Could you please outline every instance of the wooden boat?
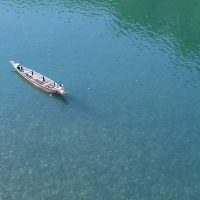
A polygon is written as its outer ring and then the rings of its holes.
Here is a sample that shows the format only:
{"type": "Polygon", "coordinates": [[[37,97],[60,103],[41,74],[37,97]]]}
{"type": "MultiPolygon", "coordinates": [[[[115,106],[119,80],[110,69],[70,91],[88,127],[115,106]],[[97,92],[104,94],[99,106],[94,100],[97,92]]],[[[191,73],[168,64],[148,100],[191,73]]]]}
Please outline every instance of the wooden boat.
{"type": "Polygon", "coordinates": [[[56,93],[56,94],[60,94],[62,95],[66,93],[64,89],[63,83],[59,82],[58,83],[43,75],[26,67],[25,67],[18,63],[13,62],[15,61],[10,61],[11,65],[13,66],[16,71],[17,72],[24,78],[28,81],[30,82],[37,87],[51,94],[56,93]]]}

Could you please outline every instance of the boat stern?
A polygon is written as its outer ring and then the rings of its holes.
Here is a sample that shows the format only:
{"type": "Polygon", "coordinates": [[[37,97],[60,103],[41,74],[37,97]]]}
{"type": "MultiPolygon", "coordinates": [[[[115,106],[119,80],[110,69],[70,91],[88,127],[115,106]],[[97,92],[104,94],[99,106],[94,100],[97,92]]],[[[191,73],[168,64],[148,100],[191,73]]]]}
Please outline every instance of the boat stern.
{"type": "Polygon", "coordinates": [[[57,91],[57,93],[63,95],[67,93],[65,90],[63,84],[62,87],[60,85],[57,91]]]}
{"type": "Polygon", "coordinates": [[[59,94],[63,95],[67,93],[65,92],[64,87],[61,87],[59,90],[59,94]]]}

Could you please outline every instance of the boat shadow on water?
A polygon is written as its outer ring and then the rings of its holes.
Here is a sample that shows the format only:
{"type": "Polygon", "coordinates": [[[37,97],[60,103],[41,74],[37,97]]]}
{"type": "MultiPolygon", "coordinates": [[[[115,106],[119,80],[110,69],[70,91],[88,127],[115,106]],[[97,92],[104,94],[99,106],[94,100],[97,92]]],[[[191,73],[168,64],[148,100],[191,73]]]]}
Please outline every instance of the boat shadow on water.
{"type": "Polygon", "coordinates": [[[45,93],[54,99],[55,100],[62,102],[66,105],[69,105],[70,103],[69,99],[68,101],[69,95],[67,94],[62,95],[58,94],[51,94],[53,95],[45,93]]]}
{"type": "Polygon", "coordinates": [[[86,114],[92,116],[96,113],[95,112],[91,107],[90,104],[89,104],[83,100],[79,100],[81,99],[77,96],[73,94],[69,94],[71,95],[67,95],[67,99],[69,103],[71,108],[77,113],[79,113],[79,115],[83,114],[84,115],[86,114]]]}

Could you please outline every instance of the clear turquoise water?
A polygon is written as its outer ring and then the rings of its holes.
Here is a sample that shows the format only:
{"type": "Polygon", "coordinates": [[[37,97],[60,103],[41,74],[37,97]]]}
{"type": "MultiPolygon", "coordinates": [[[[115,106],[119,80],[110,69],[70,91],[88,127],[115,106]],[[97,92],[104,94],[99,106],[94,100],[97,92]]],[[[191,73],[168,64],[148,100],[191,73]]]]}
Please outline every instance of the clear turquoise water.
{"type": "Polygon", "coordinates": [[[193,0],[188,2],[179,0],[162,2],[155,0],[144,1],[134,0],[122,1],[118,0],[104,1],[69,1],[65,0],[47,1],[18,1],[10,0],[0,2],[0,81],[1,85],[0,112],[0,200],[56,200],[61,199],[100,200],[194,200],[199,199],[200,191],[200,151],[199,147],[200,137],[199,133],[200,103],[200,76],[199,72],[200,44],[199,12],[200,2],[193,0]],[[69,97],[50,96],[33,87],[21,79],[11,68],[8,61],[12,59],[43,73],[55,80],[62,80],[69,93],[69,97]]]}

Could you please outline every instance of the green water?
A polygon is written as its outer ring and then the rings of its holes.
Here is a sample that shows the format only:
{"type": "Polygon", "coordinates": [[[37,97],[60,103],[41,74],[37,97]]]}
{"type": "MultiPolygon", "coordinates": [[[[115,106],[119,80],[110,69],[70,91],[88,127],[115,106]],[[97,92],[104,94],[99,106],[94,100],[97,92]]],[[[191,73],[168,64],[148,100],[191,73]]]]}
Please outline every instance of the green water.
{"type": "Polygon", "coordinates": [[[200,25],[200,2],[196,0],[186,1],[130,0],[122,1],[118,0],[102,1],[83,0],[79,1],[58,0],[54,1],[47,0],[23,1],[8,0],[0,2],[0,81],[1,85],[0,112],[0,200],[127,200],[198,200],[200,193],[200,151],[199,147],[200,139],[200,127],[199,123],[200,113],[200,25]],[[55,80],[62,80],[69,93],[68,97],[51,96],[30,85],[14,72],[9,64],[9,60],[13,60],[42,73],[55,80]]]}

